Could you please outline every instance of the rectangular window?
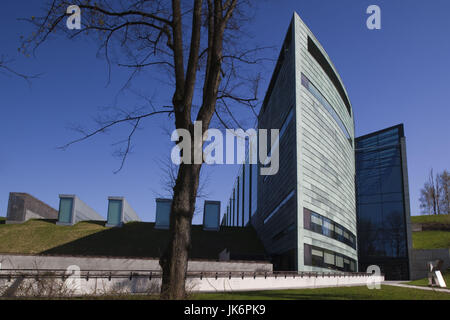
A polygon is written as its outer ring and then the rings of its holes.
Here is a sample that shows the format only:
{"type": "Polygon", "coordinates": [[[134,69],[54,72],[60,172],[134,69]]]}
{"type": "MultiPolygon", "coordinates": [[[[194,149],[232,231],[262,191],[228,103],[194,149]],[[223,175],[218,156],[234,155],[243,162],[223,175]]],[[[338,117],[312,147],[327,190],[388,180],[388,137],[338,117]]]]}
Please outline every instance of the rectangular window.
{"type": "Polygon", "coordinates": [[[168,199],[156,199],[156,219],[155,228],[166,229],[168,229],[170,225],[170,217],[172,201],[168,199]]]}
{"type": "Polygon", "coordinates": [[[323,223],[323,234],[328,237],[333,237],[334,233],[334,225],[331,220],[327,219],[328,218],[323,218],[324,222],[323,223]]]}
{"type": "Polygon", "coordinates": [[[356,237],[348,230],[337,223],[328,218],[324,217],[319,214],[312,211],[304,207],[304,229],[310,230],[312,231],[334,239],[344,243],[350,246],[354,249],[356,249],[356,237]]]}
{"type": "Polygon", "coordinates": [[[344,268],[344,260],[342,256],[336,256],[336,266],[340,268],[344,268]]]}
{"type": "Polygon", "coordinates": [[[335,265],[335,258],[334,254],[326,252],[324,254],[324,262],[327,264],[331,265],[335,265]]]}
{"type": "Polygon", "coordinates": [[[203,225],[204,229],[209,230],[218,230],[219,228],[220,206],[220,202],[209,201],[205,201],[204,206],[204,210],[203,225]]]}
{"type": "Polygon", "coordinates": [[[322,226],[322,218],[318,216],[319,215],[313,213],[311,216],[311,222],[318,225],[322,226]]]}
{"type": "Polygon", "coordinates": [[[122,221],[122,201],[120,200],[112,200],[110,199],[108,203],[108,215],[107,224],[110,225],[120,225],[122,221]]]}
{"type": "Polygon", "coordinates": [[[338,253],[307,244],[304,244],[304,264],[307,265],[316,267],[332,269],[342,271],[347,271],[356,272],[356,261],[348,257],[338,253]]]}
{"type": "Polygon", "coordinates": [[[73,200],[73,199],[74,198],[60,198],[59,212],[58,221],[61,223],[72,223],[73,200]]]}
{"type": "Polygon", "coordinates": [[[315,249],[313,249],[312,248],[311,253],[313,256],[323,257],[323,252],[315,249]]]}
{"type": "Polygon", "coordinates": [[[311,213],[308,209],[304,208],[303,218],[304,224],[304,228],[308,230],[312,229],[311,228],[311,213]]]}

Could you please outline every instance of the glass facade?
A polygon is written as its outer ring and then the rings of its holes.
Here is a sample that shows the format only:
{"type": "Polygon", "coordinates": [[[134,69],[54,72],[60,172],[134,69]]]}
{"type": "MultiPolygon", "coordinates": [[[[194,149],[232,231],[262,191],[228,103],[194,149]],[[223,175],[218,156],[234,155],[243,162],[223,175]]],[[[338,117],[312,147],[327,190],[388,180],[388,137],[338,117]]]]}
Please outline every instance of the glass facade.
{"type": "Polygon", "coordinates": [[[346,256],[336,252],[330,250],[307,244],[304,244],[304,264],[310,266],[323,268],[340,271],[349,272],[356,272],[356,261],[346,256]]]}
{"type": "Polygon", "coordinates": [[[379,265],[387,280],[401,280],[409,278],[408,243],[407,223],[409,219],[405,204],[405,190],[402,163],[406,163],[406,159],[402,159],[403,125],[393,127],[356,139],[356,177],[358,232],[358,245],[360,269],[364,271],[370,265],[379,265]]]}
{"type": "Polygon", "coordinates": [[[335,222],[330,219],[323,216],[304,207],[304,228],[334,239],[346,244],[356,250],[356,236],[350,231],[341,225],[335,222]]]}

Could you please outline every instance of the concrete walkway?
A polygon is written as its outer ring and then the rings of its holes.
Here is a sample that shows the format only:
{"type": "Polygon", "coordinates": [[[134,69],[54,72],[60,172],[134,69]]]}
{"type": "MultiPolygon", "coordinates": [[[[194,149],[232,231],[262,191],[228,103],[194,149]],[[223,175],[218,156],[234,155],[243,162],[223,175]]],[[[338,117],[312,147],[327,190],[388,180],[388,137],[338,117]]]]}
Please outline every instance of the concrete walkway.
{"type": "Polygon", "coordinates": [[[450,289],[433,287],[416,286],[412,285],[406,285],[407,281],[385,281],[381,283],[384,285],[388,285],[392,286],[408,288],[413,289],[417,289],[431,291],[450,293],[450,289]]]}

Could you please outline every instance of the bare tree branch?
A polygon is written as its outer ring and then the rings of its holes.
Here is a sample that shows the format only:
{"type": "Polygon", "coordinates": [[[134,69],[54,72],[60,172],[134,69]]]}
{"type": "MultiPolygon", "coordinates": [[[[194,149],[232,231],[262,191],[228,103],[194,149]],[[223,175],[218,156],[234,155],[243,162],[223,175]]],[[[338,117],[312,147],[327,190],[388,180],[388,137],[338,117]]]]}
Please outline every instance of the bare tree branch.
{"type": "Polygon", "coordinates": [[[22,73],[17,71],[11,67],[10,68],[10,64],[14,63],[12,59],[7,60],[3,55],[1,56],[0,57],[0,73],[5,75],[7,76],[12,75],[21,78],[26,81],[29,86],[31,85],[31,80],[34,79],[38,78],[42,75],[40,74],[30,75],[22,73]]]}
{"type": "MultiPolygon", "coordinates": [[[[160,111],[157,111],[137,116],[127,116],[127,117],[111,121],[104,125],[90,132],[85,133],[83,137],[73,140],[57,148],[65,151],[69,146],[74,144],[88,139],[100,133],[105,132],[109,128],[113,126],[118,124],[132,121],[136,121],[137,123],[142,119],[155,115],[165,113],[170,114],[174,112],[171,110],[164,110],[160,111]]],[[[134,133],[135,128],[132,132],[134,133]]]]}

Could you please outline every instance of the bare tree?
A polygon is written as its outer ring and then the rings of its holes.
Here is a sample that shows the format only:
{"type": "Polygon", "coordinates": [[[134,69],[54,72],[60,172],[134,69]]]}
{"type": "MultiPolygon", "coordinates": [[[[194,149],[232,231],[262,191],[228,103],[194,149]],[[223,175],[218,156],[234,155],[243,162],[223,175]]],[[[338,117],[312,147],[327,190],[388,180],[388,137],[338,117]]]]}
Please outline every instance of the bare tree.
{"type": "Polygon", "coordinates": [[[131,148],[131,138],[147,118],[165,113],[174,117],[174,128],[189,130],[191,138],[191,163],[181,163],[176,174],[170,220],[170,239],[168,247],[160,259],[163,275],[161,291],[161,297],[167,299],[181,299],[185,297],[185,278],[191,239],[191,227],[199,185],[199,180],[202,164],[194,164],[194,155],[202,151],[203,143],[194,142],[194,121],[202,121],[202,134],[208,129],[215,114],[224,127],[229,127],[229,122],[217,111],[224,111],[234,123],[238,123],[231,110],[232,104],[243,106],[255,113],[257,98],[259,74],[251,78],[247,68],[263,61],[258,56],[263,48],[249,47],[243,27],[250,17],[252,0],[152,0],[118,1],[98,0],[94,2],[87,0],[70,1],[54,0],[49,2],[44,15],[27,20],[36,26],[36,32],[29,38],[25,40],[26,48],[33,51],[48,39],[53,32],[65,33],[70,38],[88,34],[99,40],[99,50],[103,53],[109,67],[113,64],[130,69],[131,74],[125,85],[129,84],[136,74],[145,69],[155,67],[167,73],[173,81],[172,105],[145,110],[136,110],[115,115],[99,122],[96,129],[89,131],[80,128],[81,137],[66,144],[63,148],[90,138],[115,126],[126,124],[130,125],[130,134],[124,141],[124,149],[118,154],[122,157],[121,168],[131,148]],[[81,10],[82,26],[80,30],[68,30],[65,24],[67,15],[66,10],[69,5],[78,5],[81,10]],[[194,105],[193,100],[198,101],[198,109],[194,105]]]}
{"type": "Polygon", "coordinates": [[[445,170],[441,173],[437,173],[435,177],[432,169],[431,168],[428,180],[425,184],[423,189],[421,189],[420,204],[423,213],[436,215],[443,214],[449,214],[449,188],[450,182],[449,175],[447,170],[445,170]]]}
{"type": "Polygon", "coordinates": [[[438,211],[437,206],[436,199],[436,195],[437,195],[435,182],[434,178],[433,169],[431,169],[429,174],[428,181],[425,183],[424,188],[421,189],[420,204],[421,209],[423,213],[436,215],[438,211]]]}

